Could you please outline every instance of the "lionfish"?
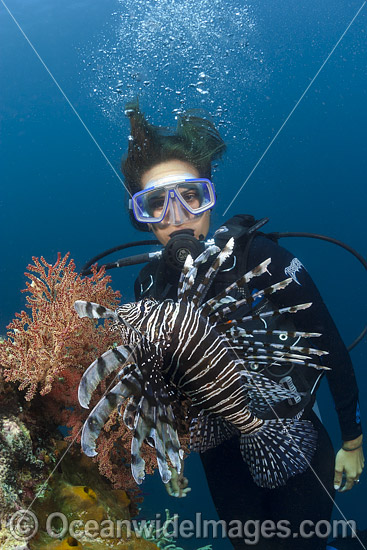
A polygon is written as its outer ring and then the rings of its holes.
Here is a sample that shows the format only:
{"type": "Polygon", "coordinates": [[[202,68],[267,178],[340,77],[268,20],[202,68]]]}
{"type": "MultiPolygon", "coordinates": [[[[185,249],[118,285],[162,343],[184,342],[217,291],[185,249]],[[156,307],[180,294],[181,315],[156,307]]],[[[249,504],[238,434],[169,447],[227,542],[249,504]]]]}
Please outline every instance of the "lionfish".
{"type": "MultiPolygon", "coordinates": [[[[227,316],[246,304],[250,306],[255,300],[279,291],[292,282],[290,278],[258,291],[249,297],[238,300],[229,297],[231,292],[241,288],[252,279],[266,272],[272,259],[268,259],[233,283],[215,297],[204,301],[208,291],[219,268],[232,253],[234,242],[232,238],[222,250],[212,245],[194,260],[188,255],[179,280],[177,301],[147,298],[120,306],[114,311],[92,302],[77,301],[74,306],[79,316],[97,319],[110,317],[120,330],[123,344],[107,351],[90,365],[83,375],[78,390],[80,406],[87,408],[94,390],[103,379],[118,369],[117,384],[105,394],[91,412],[84,425],[81,440],[82,450],[89,456],[96,456],[96,440],[110,413],[127,400],[123,417],[124,424],[133,431],[131,447],[131,470],[135,480],[139,485],[145,477],[145,460],[139,455],[143,440],[155,447],[160,475],[165,484],[171,479],[171,471],[167,461],[180,473],[182,454],[172,402],[183,398],[188,399],[194,410],[199,411],[190,423],[191,449],[203,452],[236,435],[240,438],[240,450],[254,480],[259,486],[271,488],[284,485],[289,477],[301,472],[308,467],[316,445],[316,433],[310,421],[300,420],[300,414],[293,418],[267,417],[277,403],[300,395],[250,369],[262,365],[296,363],[320,369],[327,368],[311,362],[310,354],[321,355],[327,352],[311,348],[289,346],[261,341],[263,335],[278,334],[285,331],[245,330],[246,323],[254,319],[265,318],[296,312],[309,307],[311,303],[296,305],[230,320],[227,316]],[[198,269],[211,255],[219,252],[199,285],[194,285],[198,269]]],[[[294,337],[317,337],[319,333],[293,332],[288,334],[294,337]]]]}

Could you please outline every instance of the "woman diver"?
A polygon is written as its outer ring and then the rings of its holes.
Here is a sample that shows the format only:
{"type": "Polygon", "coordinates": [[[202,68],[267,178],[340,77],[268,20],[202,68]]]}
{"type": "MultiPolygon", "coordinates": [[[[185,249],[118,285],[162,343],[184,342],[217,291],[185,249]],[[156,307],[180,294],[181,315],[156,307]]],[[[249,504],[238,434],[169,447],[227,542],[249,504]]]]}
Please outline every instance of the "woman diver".
{"type": "MultiPolygon", "coordinates": [[[[311,420],[318,433],[317,447],[309,469],[290,478],[286,485],[273,489],[262,488],[255,484],[241,455],[237,438],[233,438],[200,455],[212,497],[220,519],[228,523],[235,519],[243,524],[250,520],[285,522],[290,529],[267,536],[260,531],[257,544],[250,545],[263,549],[325,549],[326,539],[310,535],[318,520],[330,520],[335,490],[346,491],[358,483],[364,464],[357,386],[351,360],[334,323],[309,275],[298,259],[263,234],[251,230],[257,225],[251,216],[237,215],[213,234],[216,244],[222,248],[231,235],[235,238],[234,254],[229,267],[225,264],[216,277],[208,298],[215,296],[232,282],[267,258],[271,258],[271,272],[263,275],[269,285],[290,276],[295,281],[283,291],[252,305],[252,311],[264,311],[297,303],[312,302],[312,307],[293,316],[287,315],[275,324],[265,326],[271,330],[277,329],[281,341],[288,338],[282,331],[317,331],[323,335],[314,342],[316,348],[330,351],[328,355],[319,359],[323,366],[330,367],[326,374],[338,416],[343,443],[334,460],[334,451],[327,432],[314,411],[315,396],[321,377],[320,370],[299,366],[290,368],[271,366],[264,374],[287,387],[296,388],[302,397],[281,403],[276,412],[281,417],[294,417],[298,412],[305,419],[311,420]],[[306,535],[302,536],[302,523],[307,520],[306,535]]],[[[142,231],[151,231],[164,246],[169,245],[176,239],[187,239],[197,243],[203,242],[209,232],[211,211],[217,198],[211,179],[211,163],[222,155],[226,147],[213,123],[193,110],[177,116],[177,129],[171,130],[149,124],[136,101],[126,106],[125,114],[129,117],[131,129],[127,153],[122,162],[122,170],[130,197],[130,218],[133,226],[142,231]]],[[[157,299],[176,298],[180,270],[172,264],[169,254],[144,266],[135,284],[136,299],[151,296],[157,299]]],[[[176,496],[185,496],[188,491],[187,480],[181,475],[167,484],[167,491],[176,496]]],[[[230,539],[236,550],[247,547],[243,534],[230,539]]],[[[241,296],[251,296],[256,284],[250,281],[241,296]]],[[[295,337],[287,345],[302,345],[302,339],[295,337]]],[[[263,321],[259,320],[256,328],[264,328],[263,321]]]]}

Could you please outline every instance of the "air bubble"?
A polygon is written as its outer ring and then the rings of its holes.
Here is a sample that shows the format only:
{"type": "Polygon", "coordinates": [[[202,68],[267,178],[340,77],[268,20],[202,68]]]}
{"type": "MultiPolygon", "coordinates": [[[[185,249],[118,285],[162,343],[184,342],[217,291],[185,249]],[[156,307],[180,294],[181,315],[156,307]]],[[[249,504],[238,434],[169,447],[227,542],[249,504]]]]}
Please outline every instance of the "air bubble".
{"type": "MultiPolygon", "coordinates": [[[[86,70],[89,77],[88,92],[92,92],[104,114],[119,125],[121,120],[121,104],[137,95],[141,96],[142,109],[149,105],[155,113],[171,113],[174,107],[189,108],[200,102],[222,120],[224,97],[229,111],[234,112],[238,105],[239,98],[248,93],[250,87],[263,86],[268,74],[264,53],[256,49],[256,26],[251,9],[246,5],[237,5],[231,10],[224,9],[222,0],[200,0],[200,11],[196,0],[175,1],[169,0],[129,0],[118,0],[107,35],[102,37],[93,51],[91,47],[84,57],[91,66],[86,70]]],[[[240,136],[245,132],[240,121],[231,125],[231,132],[240,136]]]]}

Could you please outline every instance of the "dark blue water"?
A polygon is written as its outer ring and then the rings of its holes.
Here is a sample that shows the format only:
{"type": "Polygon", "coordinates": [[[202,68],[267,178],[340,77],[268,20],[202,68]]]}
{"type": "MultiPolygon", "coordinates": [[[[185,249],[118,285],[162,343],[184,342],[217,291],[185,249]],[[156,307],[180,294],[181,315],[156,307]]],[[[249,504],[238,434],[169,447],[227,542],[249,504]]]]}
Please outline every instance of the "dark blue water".
{"type": "MultiPolygon", "coordinates": [[[[175,109],[201,107],[211,112],[228,144],[228,152],[214,175],[220,202],[213,216],[214,226],[223,222],[225,210],[357,12],[362,1],[325,0],[296,3],[290,0],[249,3],[219,0],[100,2],[8,0],[7,6],[116,171],[127,145],[128,125],[123,113],[124,102],[139,93],[141,106],[156,124],[173,125],[175,109]]],[[[94,254],[114,245],[141,237],[129,224],[124,205],[124,187],[0,1],[1,196],[0,333],[4,334],[6,325],[24,306],[24,296],[18,291],[25,286],[24,271],[32,256],[42,256],[54,263],[58,251],[70,252],[79,267],[94,254]]],[[[365,233],[367,156],[365,130],[367,126],[366,57],[367,7],[363,9],[226,215],[243,212],[270,217],[269,231],[311,231],[338,237],[366,255],[365,233]]],[[[341,249],[315,241],[292,240],[282,243],[296,253],[312,274],[346,342],[351,343],[366,322],[365,273],[357,261],[341,249]]],[[[196,457],[191,458],[187,468],[193,490],[187,499],[180,501],[166,498],[161,483],[149,480],[143,489],[148,493],[142,513],[147,517],[168,507],[183,519],[198,511],[214,517],[196,457]]],[[[363,477],[360,485],[348,494],[338,496],[337,501],[346,517],[365,527],[364,515],[366,482],[363,477]]],[[[352,353],[361,393],[362,411],[366,410],[367,384],[365,361],[367,345],[364,341],[352,353]]],[[[319,398],[322,415],[337,447],[340,443],[339,430],[328,391],[322,387],[319,398]]],[[[120,289],[124,300],[131,300],[133,283],[138,267],[112,274],[114,287],[120,289]]],[[[199,545],[187,540],[185,549],[199,545]]]]}

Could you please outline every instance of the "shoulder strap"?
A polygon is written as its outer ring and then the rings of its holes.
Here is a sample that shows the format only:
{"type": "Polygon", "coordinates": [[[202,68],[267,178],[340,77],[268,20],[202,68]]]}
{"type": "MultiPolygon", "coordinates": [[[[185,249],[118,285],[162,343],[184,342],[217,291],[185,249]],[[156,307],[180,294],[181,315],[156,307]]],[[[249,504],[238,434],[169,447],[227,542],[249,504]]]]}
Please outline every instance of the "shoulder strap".
{"type": "Polygon", "coordinates": [[[255,218],[251,215],[236,215],[228,220],[221,226],[218,228],[214,234],[214,239],[216,244],[221,248],[225,245],[228,240],[232,237],[237,241],[242,237],[248,234],[250,228],[256,224],[255,218]]]}
{"type": "MultiPolygon", "coordinates": [[[[235,240],[236,246],[241,248],[241,253],[238,257],[237,270],[240,275],[248,271],[248,259],[250,247],[254,237],[258,234],[260,234],[259,229],[269,221],[269,218],[263,218],[257,221],[252,215],[240,214],[231,218],[227,221],[215,232],[214,236],[215,244],[222,249],[227,242],[232,236],[235,240]]],[[[267,234],[260,233],[265,236],[267,234]]],[[[244,289],[246,294],[246,289],[244,289]]]]}

